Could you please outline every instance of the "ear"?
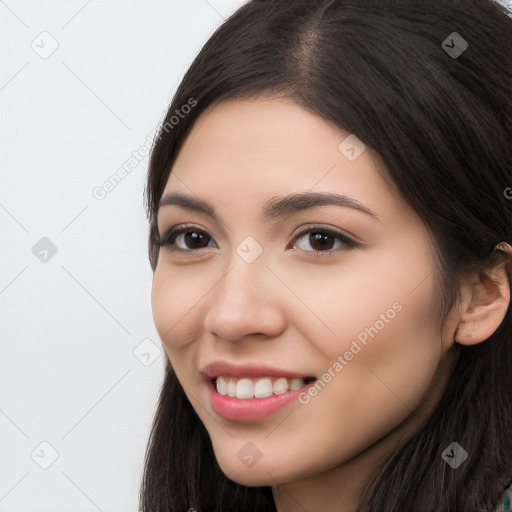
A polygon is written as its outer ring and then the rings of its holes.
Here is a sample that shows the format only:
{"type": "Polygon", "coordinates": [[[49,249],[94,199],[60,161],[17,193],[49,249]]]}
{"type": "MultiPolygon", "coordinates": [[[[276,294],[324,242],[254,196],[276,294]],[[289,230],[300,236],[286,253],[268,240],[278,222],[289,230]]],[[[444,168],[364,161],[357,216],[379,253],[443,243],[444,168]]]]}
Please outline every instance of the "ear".
{"type": "Polygon", "coordinates": [[[495,247],[506,254],[505,260],[490,269],[466,277],[463,281],[461,287],[462,299],[459,306],[458,313],[459,322],[456,329],[454,337],[455,341],[462,345],[475,345],[488,339],[497,329],[504,319],[510,303],[512,275],[512,246],[503,242],[495,247]]]}

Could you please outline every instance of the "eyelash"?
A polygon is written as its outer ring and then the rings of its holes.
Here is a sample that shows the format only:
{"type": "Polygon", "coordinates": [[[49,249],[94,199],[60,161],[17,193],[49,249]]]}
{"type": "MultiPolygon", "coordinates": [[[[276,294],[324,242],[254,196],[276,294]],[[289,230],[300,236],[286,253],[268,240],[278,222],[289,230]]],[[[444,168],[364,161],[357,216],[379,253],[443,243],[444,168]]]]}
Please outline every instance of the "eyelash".
{"type": "MultiPolygon", "coordinates": [[[[348,250],[359,247],[360,244],[342,233],[336,230],[319,226],[309,226],[308,228],[297,235],[294,240],[294,247],[298,240],[302,238],[307,234],[313,232],[321,233],[328,236],[339,239],[346,247],[345,249],[341,248],[324,251],[302,251],[307,253],[311,253],[310,256],[315,257],[319,257],[332,256],[341,251],[348,250]]],[[[197,232],[213,240],[206,231],[194,226],[184,226],[172,228],[166,232],[159,243],[159,247],[168,247],[170,250],[184,253],[189,252],[199,251],[202,249],[182,249],[173,247],[176,238],[182,234],[190,232],[197,232]]]]}

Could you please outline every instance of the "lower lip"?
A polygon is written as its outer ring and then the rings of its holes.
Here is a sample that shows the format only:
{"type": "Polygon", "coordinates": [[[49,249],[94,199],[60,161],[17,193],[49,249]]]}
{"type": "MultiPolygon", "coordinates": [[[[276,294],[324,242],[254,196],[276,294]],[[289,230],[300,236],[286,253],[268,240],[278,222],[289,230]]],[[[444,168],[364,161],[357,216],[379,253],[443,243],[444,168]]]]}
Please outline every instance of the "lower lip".
{"type": "Polygon", "coordinates": [[[243,421],[253,421],[265,418],[297,399],[300,394],[307,391],[310,386],[314,385],[315,381],[307,384],[298,390],[286,392],[278,395],[274,395],[265,398],[239,399],[223,395],[218,392],[213,382],[208,379],[207,384],[209,388],[211,405],[215,412],[230,420],[243,421]]]}

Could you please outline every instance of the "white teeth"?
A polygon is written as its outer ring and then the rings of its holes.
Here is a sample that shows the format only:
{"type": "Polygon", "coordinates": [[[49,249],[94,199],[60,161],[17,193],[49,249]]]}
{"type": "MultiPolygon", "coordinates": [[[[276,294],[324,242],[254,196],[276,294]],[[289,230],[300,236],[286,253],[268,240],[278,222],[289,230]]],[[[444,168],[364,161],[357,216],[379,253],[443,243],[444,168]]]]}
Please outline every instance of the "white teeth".
{"type": "Polygon", "coordinates": [[[228,390],[227,392],[228,396],[233,397],[237,396],[236,395],[236,385],[233,379],[230,379],[228,382],[228,390]]]}
{"type": "Polygon", "coordinates": [[[303,379],[299,378],[293,378],[290,383],[290,390],[297,390],[301,388],[305,383],[305,382],[303,379]]]}
{"type": "Polygon", "coordinates": [[[220,395],[235,397],[239,399],[264,398],[274,395],[279,395],[289,391],[294,391],[302,388],[305,384],[305,380],[301,378],[296,378],[288,379],[283,377],[276,379],[272,385],[272,378],[268,377],[255,379],[247,378],[236,379],[229,377],[219,376],[216,380],[216,388],[220,395]]]}
{"type": "Polygon", "coordinates": [[[285,392],[288,391],[288,382],[286,378],[279,378],[274,382],[273,389],[273,393],[277,395],[285,392]]]}
{"type": "Polygon", "coordinates": [[[236,397],[240,399],[248,399],[254,397],[254,386],[252,381],[248,378],[242,378],[237,382],[236,387],[236,397]]]}
{"type": "Polygon", "coordinates": [[[224,396],[228,394],[228,384],[224,378],[223,377],[219,377],[216,383],[217,391],[224,396]]]}
{"type": "Polygon", "coordinates": [[[273,393],[273,388],[272,383],[270,378],[265,378],[257,381],[254,386],[254,398],[263,398],[271,396],[273,393]]]}

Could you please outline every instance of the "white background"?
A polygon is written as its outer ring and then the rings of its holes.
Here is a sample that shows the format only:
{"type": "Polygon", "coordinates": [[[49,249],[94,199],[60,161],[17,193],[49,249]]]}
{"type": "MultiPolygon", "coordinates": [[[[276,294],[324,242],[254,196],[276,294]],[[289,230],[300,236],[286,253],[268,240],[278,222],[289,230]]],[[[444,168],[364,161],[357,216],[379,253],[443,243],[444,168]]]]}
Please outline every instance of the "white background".
{"type": "Polygon", "coordinates": [[[165,356],[152,320],[150,297],[152,275],[147,255],[147,223],[143,206],[143,190],[148,157],[139,162],[123,180],[101,200],[93,197],[93,190],[103,185],[150,138],[190,62],[215,28],[241,4],[244,0],[129,0],[75,0],[43,2],[24,0],[0,0],[0,93],[1,167],[0,223],[2,250],[0,264],[0,511],[136,511],[143,457],[161,381],[165,356]],[[46,236],[58,251],[45,253],[48,247],[36,245],[46,236]]]}
{"type": "Polygon", "coordinates": [[[142,204],[147,157],[100,201],[91,192],[108,180],[153,133],[186,69],[215,28],[243,2],[223,0],[151,1],[83,0],[39,2],[24,0],[0,2],[1,53],[0,94],[1,165],[0,222],[2,253],[0,263],[0,511],[136,511],[142,461],[162,377],[165,356],[152,319],[150,298],[152,274],[147,255],[147,223],[142,204]],[[56,254],[33,254],[32,248],[45,236],[58,248],[56,254]],[[140,350],[132,353],[142,341],[149,338],[140,350]],[[58,48],[51,56],[45,55],[58,43],[58,48]]]}

